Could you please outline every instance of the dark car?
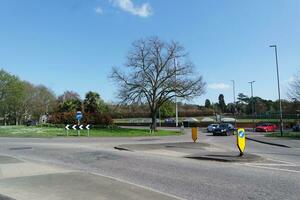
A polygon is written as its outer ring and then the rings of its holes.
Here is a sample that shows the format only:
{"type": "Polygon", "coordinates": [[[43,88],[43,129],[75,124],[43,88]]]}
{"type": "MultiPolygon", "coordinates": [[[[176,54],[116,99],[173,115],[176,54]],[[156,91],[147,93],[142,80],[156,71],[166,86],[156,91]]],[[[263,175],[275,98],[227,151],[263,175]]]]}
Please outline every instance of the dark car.
{"type": "Polygon", "coordinates": [[[163,121],[166,123],[170,124],[171,123],[175,123],[175,119],[171,118],[167,118],[163,121]]]}
{"type": "Polygon", "coordinates": [[[35,126],[39,123],[37,121],[33,120],[28,120],[25,122],[26,126],[35,126]]]}
{"type": "Polygon", "coordinates": [[[232,124],[228,123],[221,123],[218,127],[214,129],[213,134],[214,136],[219,135],[224,135],[226,136],[233,135],[234,131],[235,131],[235,127],[232,124]]]}
{"type": "Polygon", "coordinates": [[[300,124],[298,124],[293,127],[293,131],[296,131],[294,132],[299,131],[300,131],[300,124]]]}
{"type": "Polygon", "coordinates": [[[215,129],[220,125],[218,124],[210,124],[207,128],[207,132],[210,133],[212,133],[214,130],[215,129]]]}

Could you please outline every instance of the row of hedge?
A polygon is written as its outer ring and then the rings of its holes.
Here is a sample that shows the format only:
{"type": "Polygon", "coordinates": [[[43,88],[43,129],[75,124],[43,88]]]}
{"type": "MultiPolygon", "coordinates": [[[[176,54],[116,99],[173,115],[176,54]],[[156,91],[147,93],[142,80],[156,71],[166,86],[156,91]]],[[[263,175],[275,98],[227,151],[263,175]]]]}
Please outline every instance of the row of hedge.
{"type": "MultiPolygon", "coordinates": [[[[81,121],[82,124],[86,124],[99,125],[108,126],[113,124],[113,121],[110,115],[106,114],[98,113],[83,113],[83,117],[81,121]]],[[[74,112],[56,112],[58,113],[54,113],[49,117],[48,122],[51,124],[76,124],[77,122],[76,117],[75,119],[76,113],[74,112]]]]}

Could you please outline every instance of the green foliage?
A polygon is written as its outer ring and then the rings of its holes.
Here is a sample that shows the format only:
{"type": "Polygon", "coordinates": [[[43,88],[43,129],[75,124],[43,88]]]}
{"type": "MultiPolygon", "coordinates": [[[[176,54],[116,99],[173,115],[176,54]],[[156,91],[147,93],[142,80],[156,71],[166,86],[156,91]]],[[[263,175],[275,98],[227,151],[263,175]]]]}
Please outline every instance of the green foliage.
{"type": "Polygon", "coordinates": [[[175,103],[171,101],[166,101],[160,108],[160,113],[162,118],[172,117],[175,116],[175,103]]]}
{"type": "Polygon", "coordinates": [[[211,108],[212,107],[211,103],[209,99],[206,99],[205,102],[205,108],[211,108]]]}
{"type": "MultiPolygon", "coordinates": [[[[112,118],[108,115],[107,114],[95,113],[83,113],[83,118],[81,122],[81,123],[85,124],[102,125],[107,126],[112,124],[113,122],[112,118]]],[[[76,117],[76,112],[56,112],[51,115],[49,119],[49,123],[54,124],[76,124],[77,122],[75,115],[76,117]]]]}
{"type": "Polygon", "coordinates": [[[61,112],[72,112],[81,111],[82,109],[82,102],[78,99],[70,99],[68,100],[67,100],[63,102],[58,105],[58,111],[61,112]]]}
{"type": "Polygon", "coordinates": [[[37,121],[39,120],[40,116],[47,113],[53,109],[55,101],[55,96],[52,91],[45,87],[41,85],[35,86],[27,82],[21,80],[17,77],[3,70],[0,70],[0,117],[4,117],[4,124],[20,124],[25,122],[26,120],[33,119],[37,121]]]}
{"type": "Polygon", "coordinates": [[[101,99],[99,94],[95,92],[91,92],[91,91],[86,94],[83,104],[84,106],[84,111],[88,113],[93,113],[97,112],[104,113],[108,112],[108,107],[102,99],[101,99]]]}
{"type": "Polygon", "coordinates": [[[218,98],[219,102],[219,107],[222,113],[225,113],[227,111],[227,107],[225,103],[224,96],[223,94],[220,94],[218,98]]]}

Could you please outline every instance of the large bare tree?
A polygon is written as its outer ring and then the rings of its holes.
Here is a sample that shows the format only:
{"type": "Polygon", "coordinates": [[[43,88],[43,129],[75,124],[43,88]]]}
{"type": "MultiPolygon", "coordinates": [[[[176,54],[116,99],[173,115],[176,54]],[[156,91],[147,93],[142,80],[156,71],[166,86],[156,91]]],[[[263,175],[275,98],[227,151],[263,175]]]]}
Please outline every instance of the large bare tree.
{"type": "Polygon", "coordinates": [[[126,65],[127,69],[123,71],[117,68],[113,68],[111,77],[118,86],[118,96],[123,103],[128,103],[145,102],[149,105],[152,122],[152,129],[156,131],[156,118],[159,108],[167,101],[176,97],[181,99],[190,100],[195,97],[203,94],[205,90],[205,83],[202,77],[195,69],[193,63],[189,61],[185,50],[178,42],[165,42],[155,37],[150,37],[152,38],[142,39],[133,43],[133,46],[127,57],[127,61],[126,65]]]}
{"type": "Polygon", "coordinates": [[[293,76],[293,80],[291,81],[288,93],[288,96],[292,99],[299,101],[300,101],[300,71],[295,75],[293,76]]]}

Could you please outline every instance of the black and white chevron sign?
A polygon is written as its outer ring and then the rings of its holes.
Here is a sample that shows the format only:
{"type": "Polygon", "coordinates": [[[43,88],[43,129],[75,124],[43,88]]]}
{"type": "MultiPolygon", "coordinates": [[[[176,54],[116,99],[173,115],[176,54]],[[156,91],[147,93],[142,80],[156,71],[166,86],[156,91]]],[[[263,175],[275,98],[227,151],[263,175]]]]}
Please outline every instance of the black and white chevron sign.
{"type": "Polygon", "coordinates": [[[91,126],[92,125],[87,124],[89,125],[66,125],[65,128],[67,130],[72,130],[70,129],[77,130],[82,130],[87,129],[85,130],[90,130],[91,126]]]}

